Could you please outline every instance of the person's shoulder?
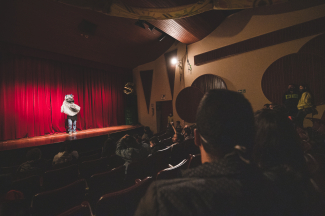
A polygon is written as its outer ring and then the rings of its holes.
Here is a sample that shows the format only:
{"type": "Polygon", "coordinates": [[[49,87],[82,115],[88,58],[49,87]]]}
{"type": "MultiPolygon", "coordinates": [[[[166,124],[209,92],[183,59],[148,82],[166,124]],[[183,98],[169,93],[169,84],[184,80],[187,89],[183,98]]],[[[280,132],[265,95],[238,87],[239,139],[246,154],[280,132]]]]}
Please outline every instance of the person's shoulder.
{"type": "MultiPolygon", "coordinates": [[[[159,197],[168,197],[168,195],[173,194],[173,196],[186,198],[188,195],[193,194],[197,194],[203,193],[208,190],[209,190],[211,183],[211,179],[197,178],[186,178],[182,177],[184,178],[179,178],[168,180],[159,180],[153,183],[152,186],[152,190],[153,188],[157,191],[156,192],[159,197]]],[[[214,182],[217,180],[213,179],[212,181],[214,182]]]]}

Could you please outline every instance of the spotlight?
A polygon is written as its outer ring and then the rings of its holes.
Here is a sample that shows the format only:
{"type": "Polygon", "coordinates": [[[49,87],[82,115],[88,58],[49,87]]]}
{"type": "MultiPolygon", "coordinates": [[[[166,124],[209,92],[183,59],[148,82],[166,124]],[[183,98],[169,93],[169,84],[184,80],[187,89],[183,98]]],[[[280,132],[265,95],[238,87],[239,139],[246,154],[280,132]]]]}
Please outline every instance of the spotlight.
{"type": "Polygon", "coordinates": [[[162,41],[167,35],[164,33],[157,39],[160,41],[162,41]]]}
{"type": "Polygon", "coordinates": [[[136,25],[144,29],[145,29],[145,24],[144,26],[145,21],[141,20],[137,20],[135,24],[136,25]]]}
{"type": "Polygon", "coordinates": [[[175,57],[171,59],[171,63],[174,65],[176,65],[178,61],[176,57],[175,57]]]}

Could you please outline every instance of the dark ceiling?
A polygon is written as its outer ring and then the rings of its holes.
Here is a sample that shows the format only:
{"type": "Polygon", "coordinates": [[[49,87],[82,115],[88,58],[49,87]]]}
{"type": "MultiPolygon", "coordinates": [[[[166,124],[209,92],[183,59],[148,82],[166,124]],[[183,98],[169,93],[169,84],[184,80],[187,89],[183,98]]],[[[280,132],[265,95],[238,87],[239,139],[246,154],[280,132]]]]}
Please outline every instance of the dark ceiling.
{"type": "MultiPolygon", "coordinates": [[[[81,9],[51,0],[11,0],[9,1],[0,1],[0,41],[7,43],[14,44],[74,57],[110,65],[127,68],[133,68],[137,66],[154,60],[164,53],[176,40],[188,44],[193,43],[202,39],[210,33],[229,15],[237,11],[209,11],[195,16],[174,20],[161,20],[149,21],[149,23],[160,29],[151,31],[135,25],[136,20],[110,16],[93,11],[81,9]],[[97,25],[94,35],[91,35],[87,38],[81,35],[78,25],[82,20],[86,20],[97,25]],[[162,34],[164,31],[167,35],[161,42],[159,39],[162,34]]],[[[137,7],[155,8],[180,6],[197,2],[194,0],[123,0],[123,2],[132,6],[137,7]]]]}

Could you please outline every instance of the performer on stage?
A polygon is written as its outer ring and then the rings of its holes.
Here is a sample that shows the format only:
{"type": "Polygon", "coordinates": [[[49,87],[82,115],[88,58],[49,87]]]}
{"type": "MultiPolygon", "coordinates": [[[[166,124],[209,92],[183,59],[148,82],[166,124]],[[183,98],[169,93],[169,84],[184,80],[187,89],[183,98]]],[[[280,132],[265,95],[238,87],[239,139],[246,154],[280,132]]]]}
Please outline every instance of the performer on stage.
{"type": "Polygon", "coordinates": [[[68,123],[68,130],[70,136],[73,133],[78,133],[76,132],[76,128],[77,114],[79,113],[80,109],[80,107],[74,103],[73,95],[71,93],[70,95],[66,95],[62,105],[61,108],[61,112],[66,114],[67,115],[68,123]]]}

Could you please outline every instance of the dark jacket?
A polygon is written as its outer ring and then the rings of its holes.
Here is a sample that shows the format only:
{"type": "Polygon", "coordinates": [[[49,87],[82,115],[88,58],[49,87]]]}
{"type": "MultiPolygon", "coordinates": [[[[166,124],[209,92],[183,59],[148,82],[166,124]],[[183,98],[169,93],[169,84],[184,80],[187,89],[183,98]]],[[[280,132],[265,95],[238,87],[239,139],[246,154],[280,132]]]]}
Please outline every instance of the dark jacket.
{"type": "Polygon", "coordinates": [[[287,91],[283,96],[283,103],[288,111],[288,115],[290,116],[294,116],[296,115],[298,111],[297,107],[299,99],[299,93],[296,91],[290,92],[292,91],[287,91]]]}
{"type": "MultiPolygon", "coordinates": [[[[289,201],[279,199],[279,189],[275,187],[254,167],[245,163],[236,155],[232,155],[217,162],[210,163],[206,163],[196,168],[185,171],[182,178],[170,180],[162,180],[152,183],[148,189],[145,195],[140,202],[135,216],[145,215],[162,215],[160,216],[181,215],[187,216],[194,215],[282,215],[287,215],[286,206],[289,201]]],[[[293,206],[289,205],[289,209],[293,206]]]]}
{"type": "Polygon", "coordinates": [[[18,175],[21,175],[29,173],[32,174],[39,174],[45,171],[45,161],[42,159],[38,159],[40,160],[33,160],[25,162],[18,167],[17,172],[18,175]]]}

